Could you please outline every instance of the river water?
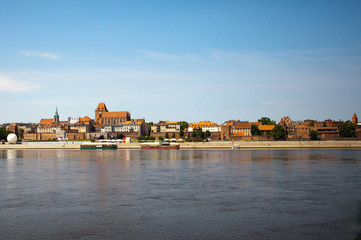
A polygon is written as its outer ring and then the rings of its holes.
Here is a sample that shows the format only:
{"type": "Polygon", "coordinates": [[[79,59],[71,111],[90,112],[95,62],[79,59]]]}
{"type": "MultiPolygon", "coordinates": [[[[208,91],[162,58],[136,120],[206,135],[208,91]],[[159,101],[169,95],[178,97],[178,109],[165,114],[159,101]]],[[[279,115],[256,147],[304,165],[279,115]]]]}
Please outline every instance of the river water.
{"type": "Polygon", "coordinates": [[[151,150],[0,150],[0,239],[266,239],[354,239],[361,231],[361,150],[340,149],[328,150],[305,150],[151,150]]]}

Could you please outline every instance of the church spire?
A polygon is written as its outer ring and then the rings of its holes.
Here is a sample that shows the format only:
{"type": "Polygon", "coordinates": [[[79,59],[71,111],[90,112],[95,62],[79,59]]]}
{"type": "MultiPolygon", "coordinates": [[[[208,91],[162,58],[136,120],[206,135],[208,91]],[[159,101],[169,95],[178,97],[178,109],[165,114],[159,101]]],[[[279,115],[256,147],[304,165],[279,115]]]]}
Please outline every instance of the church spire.
{"type": "Polygon", "coordinates": [[[352,123],[357,124],[358,122],[358,118],[356,114],[355,112],[352,118],[352,123]]]}
{"type": "Polygon", "coordinates": [[[55,123],[59,123],[59,116],[57,106],[56,107],[56,111],[54,117],[54,121],[55,123]]]}

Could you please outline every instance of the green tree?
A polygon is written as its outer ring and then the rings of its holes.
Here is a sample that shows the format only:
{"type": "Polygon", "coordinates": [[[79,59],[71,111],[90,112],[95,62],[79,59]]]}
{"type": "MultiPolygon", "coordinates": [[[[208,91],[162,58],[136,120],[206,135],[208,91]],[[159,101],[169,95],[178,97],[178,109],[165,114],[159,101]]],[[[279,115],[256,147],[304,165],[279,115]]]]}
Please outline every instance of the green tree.
{"type": "Polygon", "coordinates": [[[257,125],[251,125],[251,134],[252,136],[261,135],[261,133],[257,125]]]}
{"type": "Polygon", "coordinates": [[[6,140],[8,135],[13,132],[10,132],[12,131],[7,130],[4,128],[0,128],[0,140],[6,140]]]}
{"type": "Polygon", "coordinates": [[[262,125],[276,125],[276,122],[267,117],[263,117],[261,119],[257,119],[259,120],[257,121],[262,123],[262,125]]]}
{"type": "Polygon", "coordinates": [[[165,139],[166,137],[168,140],[169,136],[168,131],[165,135],[165,139]]]}
{"type": "Polygon", "coordinates": [[[205,135],[206,138],[209,138],[211,135],[210,131],[208,130],[206,130],[205,135]]]}
{"type": "Polygon", "coordinates": [[[149,122],[147,123],[146,123],[148,127],[148,135],[149,135],[151,131],[151,127],[155,124],[153,122],[149,122]]]}
{"type": "Polygon", "coordinates": [[[313,127],[314,125],[314,121],[313,120],[307,125],[313,127]]]}
{"type": "Polygon", "coordinates": [[[182,138],[184,135],[184,130],[181,128],[179,133],[182,138]]]}
{"type": "Polygon", "coordinates": [[[187,129],[189,125],[188,122],[184,121],[180,121],[182,122],[177,122],[180,124],[180,128],[184,130],[185,129],[187,129]]]}
{"type": "Polygon", "coordinates": [[[163,141],[165,139],[161,136],[159,136],[158,139],[159,141],[163,141]]]}
{"type": "Polygon", "coordinates": [[[18,131],[17,135],[19,138],[23,138],[24,130],[25,129],[19,128],[18,131]]]}
{"type": "Polygon", "coordinates": [[[356,137],[355,126],[351,121],[346,121],[345,123],[341,124],[338,128],[339,132],[339,136],[342,137],[356,137]]]}
{"type": "Polygon", "coordinates": [[[175,133],[173,131],[172,136],[172,138],[175,138],[175,133]]]}
{"type": "Polygon", "coordinates": [[[318,132],[315,130],[311,130],[309,134],[310,139],[313,140],[318,140],[318,132]]]}
{"type": "Polygon", "coordinates": [[[147,136],[146,136],[140,136],[136,138],[139,140],[145,140],[147,141],[152,140],[150,141],[155,140],[155,137],[147,136]]]}
{"type": "Polygon", "coordinates": [[[205,133],[201,130],[199,131],[198,132],[198,136],[203,139],[205,138],[205,133]]]}
{"type": "Polygon", "coordinates": [[[276,126],[275,124],[275,126],[271,132],[272,137],[273,135],[274,140],[286,140],[287,135],[285,129],[281,126],[277,124],[276,126]]]}
{"type": "Polygon", "coordinates": [[[197,133],[194,131],[193,131],[191,136],[194,138],[197,137],[197,133]]]}

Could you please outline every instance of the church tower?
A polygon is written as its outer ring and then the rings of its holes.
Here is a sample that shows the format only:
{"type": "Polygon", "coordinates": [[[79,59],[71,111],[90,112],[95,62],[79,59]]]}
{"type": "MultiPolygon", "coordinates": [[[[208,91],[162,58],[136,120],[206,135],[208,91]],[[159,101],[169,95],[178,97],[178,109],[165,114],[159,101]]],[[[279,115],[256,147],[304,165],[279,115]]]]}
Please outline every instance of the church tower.
{"type": "Polygon", "coordinates": [[[54,117],[54,123],[59,123],[59,116],[57,107],[56,106],[56,111],[54,117]]]}
{"type": "Polygon", "coordinates": [[[108,112],[107,108],[105,104],[106,103],[99,103],[95,111],[95,122],[99,124],[100,124],[100,119],[101,119],[104,112],[108,112]]]}
{"type": "Polygon", "coordinates": [[[356,114],[355,112],[352,118],[352,122],[353,124],[357,124],[358,123],[358,119],[356,114]]]}

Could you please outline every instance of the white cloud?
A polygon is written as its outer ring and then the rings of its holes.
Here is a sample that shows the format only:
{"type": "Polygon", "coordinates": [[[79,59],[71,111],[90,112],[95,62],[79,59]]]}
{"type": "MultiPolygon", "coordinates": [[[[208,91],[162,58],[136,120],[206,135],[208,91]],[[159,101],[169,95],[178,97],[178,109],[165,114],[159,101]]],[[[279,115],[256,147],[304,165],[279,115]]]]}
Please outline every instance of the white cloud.
{"type": "Polygon", "coordinates": [[[22,50],[21,55],[26,56],[36,56],[44,58],[56,59],[60,57],[57,54],[45,52],[29,51],[23,51],[22,50]]]}
{"type": "Polygon", "coordinates": [[[39,88],[40,86],[36,84],[33,84],[29,82],[20,81],[12,79],[11,79],[0,74],[0,91],[7,92],[22,92],[31,91],[39,88]]]}

